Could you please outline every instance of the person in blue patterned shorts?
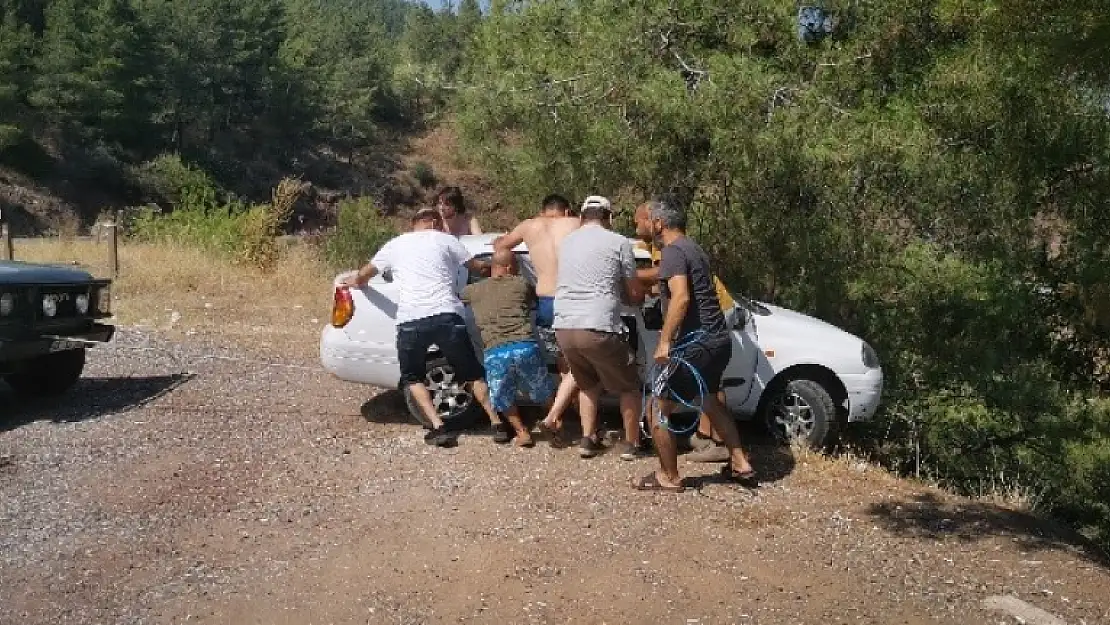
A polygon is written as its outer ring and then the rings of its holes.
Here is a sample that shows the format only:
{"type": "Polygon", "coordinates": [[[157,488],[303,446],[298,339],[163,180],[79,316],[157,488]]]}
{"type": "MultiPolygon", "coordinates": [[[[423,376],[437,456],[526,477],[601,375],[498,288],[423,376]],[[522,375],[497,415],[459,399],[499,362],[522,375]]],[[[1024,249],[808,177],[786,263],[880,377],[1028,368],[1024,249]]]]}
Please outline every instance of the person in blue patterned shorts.
{"type": "Polygon", "coordinates": [[[536,301],[535,289],[518,274],[515,254],[510,250],[498,250],[492,257],[491,278],[466,286],[461,298],[472,310],[485,346],[484,363],[491,401],[495,411],[504,416],[515,431],[515,438],[504,423],[494,425],[494,441],[501,443],[513,442],[520,447],[530,447],[534,444],[529,431],[523,424],[517,403],[520,396],[539,405],[548,403],[556,391],[555,383],[548,371],[541,348],[534,338],[529,317],[536,301]]]}

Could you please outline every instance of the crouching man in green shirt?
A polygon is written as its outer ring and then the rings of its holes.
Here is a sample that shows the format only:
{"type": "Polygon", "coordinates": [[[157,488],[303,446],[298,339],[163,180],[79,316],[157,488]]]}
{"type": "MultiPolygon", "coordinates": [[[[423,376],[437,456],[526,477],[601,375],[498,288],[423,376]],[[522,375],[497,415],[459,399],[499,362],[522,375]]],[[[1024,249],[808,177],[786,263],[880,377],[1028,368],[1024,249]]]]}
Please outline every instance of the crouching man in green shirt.
{"type": "Polygon", "coordinates": [[[491,278],[465,287],[461,299],[471,307],[485,346],[484,363],[491,401],[495,411],[506,418],[515,432],[515,438],[504,423],[494,425],[494,441],[501,443],[514,442],[517,446],[530,447],[534,444],[530,434],[523,424],[517,404],[517,396],[521,395],[542,406],[549,401],[556,390],[554,381],[548,372],[541,348],[534,339],[529,316],[536,300],[535,290],[526,280],[518,275],[516,258],[512,250],[499,250],[492,257],[491,278]]]}

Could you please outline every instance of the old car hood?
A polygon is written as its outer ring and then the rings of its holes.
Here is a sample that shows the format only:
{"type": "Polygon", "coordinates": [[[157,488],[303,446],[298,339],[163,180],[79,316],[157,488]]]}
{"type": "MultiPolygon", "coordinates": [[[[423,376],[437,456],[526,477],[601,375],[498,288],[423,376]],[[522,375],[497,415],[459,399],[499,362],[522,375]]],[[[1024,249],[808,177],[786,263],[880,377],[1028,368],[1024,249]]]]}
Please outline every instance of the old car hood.
{"type": "Polygon", "coordinates": [[[86,272],[78,269],[61,266],[29,263],[17,261],[0,261],[0,285],[7,284],[68,284],[88,282],[92,280],[92,276],[86,272]]]}

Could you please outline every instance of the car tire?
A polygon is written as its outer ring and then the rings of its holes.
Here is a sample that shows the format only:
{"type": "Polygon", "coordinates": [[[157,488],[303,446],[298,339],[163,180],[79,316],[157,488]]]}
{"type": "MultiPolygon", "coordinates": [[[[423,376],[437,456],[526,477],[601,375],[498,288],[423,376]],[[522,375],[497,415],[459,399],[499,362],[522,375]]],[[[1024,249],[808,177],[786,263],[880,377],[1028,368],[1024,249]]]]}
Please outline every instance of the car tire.
{"type": "Polygon", "coordinates": [[[834,438],[838,413],[832,395],[818,382],[807,379],[795,379],[774,385],[763,406],[761,419],[773,437],[782,444],[804,444],[816,449],[823,449],[834,438]]]}
{"type": "MultiPolygon", "coordinates": [[[[439,409],[439,416],[450,429],[464,429],[476,423],[482,415],[483,411],[478,403],[464,386],[453,381],[454,370],[443,357],[433,357],[428,360],[425,382],[433,396],[433,402],[439,409]]],[[[410,389],[407,385],[402,391],[408,411],[415,421],[426,428],[431,428],[432,424],[420,408],[412,394],[410,389]]]]}
{"type": "Polygon", "coordinates": [[[6,383],[19,395],[25,397],[43,397],[60,395],[73,386],[81,376],[85,363],[86,349],[73,349],[39,356],[25,363],[19,371],[3,376],[6,383]]]}

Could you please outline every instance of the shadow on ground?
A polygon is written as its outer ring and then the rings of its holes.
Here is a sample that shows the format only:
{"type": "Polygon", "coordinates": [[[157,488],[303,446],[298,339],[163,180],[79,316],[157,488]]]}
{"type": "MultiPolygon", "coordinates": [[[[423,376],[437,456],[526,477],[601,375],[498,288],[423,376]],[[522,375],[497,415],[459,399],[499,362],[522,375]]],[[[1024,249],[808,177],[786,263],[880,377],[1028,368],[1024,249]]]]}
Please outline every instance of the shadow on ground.
{"type": "Polygon", "coordinates": [[[1082,536],[1051,520],[1034,515],[986,503],[962,501],[947,501],[932,493],[921,493],[907,499],[871,504],[869,511],[876,521],[893,533],[905,536],[938,540],[954,538],[969,543],[992,537],[1005,537],[1011,539],[1024,550],[1033,551],[1059,549],[1081,556],[1098,565],[1110,568],[1110,559],[1082,536]]]}
{"type": "Polygon", "coordinates": [[[415,421],[409,414],[403,395],[397,390],[382,391],[364,403],[360,409],[360,413],[366,421],[379,424],[408,424],[415,425],[415,421]]]}
{"type": "Polygon", "coordinates": [[[78,422],[110,415],[138,408],[171,392],[193,378],[193,374],[180,373],[160,376],[109,378],[83,378],[67,393],[58,397],[21,400],[15,397],[9,388],[0,383],[0,431],[7,431],[35,421],[47,420],[57,423],[78,422]]]}

